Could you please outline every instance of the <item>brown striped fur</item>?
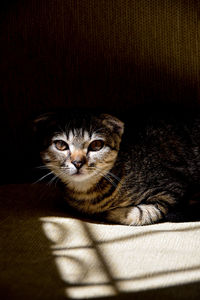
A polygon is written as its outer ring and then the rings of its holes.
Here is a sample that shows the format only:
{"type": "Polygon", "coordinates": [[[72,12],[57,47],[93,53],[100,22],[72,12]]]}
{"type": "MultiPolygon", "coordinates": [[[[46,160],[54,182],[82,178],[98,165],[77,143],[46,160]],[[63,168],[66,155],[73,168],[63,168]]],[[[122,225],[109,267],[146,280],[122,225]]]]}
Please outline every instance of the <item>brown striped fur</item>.
{"type": "Polygon", "coordinates": [[[105,218],[116,223],[131,225],[144,225],[158,222],[165,218],[166,214],[182,201],[183,202],[187,191],[192,184],[199,186],[200,178],[200,136],[199,132],[200,126],[199,118],[193,119],[187,123],[186,119],[177,121],[160,121],[132,131],[127,140],[121,142],[125,124],[117,118],[107,114],[93,115],[63,114],[45,115],[37,119],[35,123],[41,136],[41,154],[44,164],[64,183],[66,191],[66,199],[70,205],[84,213],[92,214],[104,213],[105,218]],[[67,148],[63,151],[58,150],[54,145],[57,140],[64,142],[67,148]],[[103,142],[101,149],[93,151],[91,145],[95,140],[103,142]]]}

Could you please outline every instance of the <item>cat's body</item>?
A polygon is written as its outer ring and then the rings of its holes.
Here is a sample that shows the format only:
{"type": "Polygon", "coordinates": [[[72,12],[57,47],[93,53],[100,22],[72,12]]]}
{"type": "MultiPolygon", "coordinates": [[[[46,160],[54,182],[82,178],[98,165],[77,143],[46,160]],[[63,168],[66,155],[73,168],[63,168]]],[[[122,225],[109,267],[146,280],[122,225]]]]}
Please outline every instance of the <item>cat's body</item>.
{"type": "Polygon", "coordinates": [[[194,185],[198,186],[200,182],[200,118],[185,118],[165,120],[160,119],[140,127],[129,130],[129,137],[125,136],[123,141],[124,124],[116,118],[109,115],[86,116],[70,115],[63,113],[60,115],[44,116],[35,121],[41,134],[43,147],[41,151],[42,158],[46,166],[64,183],[66,191],[66,198],[71,206],[84,213],[93,215],[103,213],[106,219],[118,223],[132,225],[142,225],[155,223],[163,219],[169,211],[178,204],[183,203],[190,187],[194,185]]]}

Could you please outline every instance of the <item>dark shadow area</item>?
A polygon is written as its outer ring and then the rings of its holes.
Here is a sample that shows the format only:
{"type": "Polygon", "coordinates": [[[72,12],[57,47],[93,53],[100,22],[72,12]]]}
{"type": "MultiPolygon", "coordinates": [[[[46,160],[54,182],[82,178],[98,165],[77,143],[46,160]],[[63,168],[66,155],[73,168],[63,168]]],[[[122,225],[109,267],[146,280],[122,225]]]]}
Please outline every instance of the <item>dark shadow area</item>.
{"type": "Polygon", "coordinates": [[[0,289],[1,299],[10,300],[19,299],[44,299],[44,294],[46,299],[66,299],[64,292],[65,285],[59,277],[58,272],[50,248],[50,243],[43,233],[39,219],[41,212],[41,207],[36,209],[38,196],[29,185],[26,189],[25,185],[20,187],[6,186],[0,188],[0,239],[0,289]]]}
{"type": "Polygon", "coordinates": [[[33,153],[28,151],[27,147],[31,140],[27,124],[32,116],[44,111],[53,110],[58,107],[75,108],[91,108],[102,107],[105,112],[114,110],[127,112],[135,109],[136,105],[141,104],[144,108],[149,104],[153,104],[156,110],[156,102],[177,104],[181,106],[187,104],[194,107],[199,103],[199,61],[197,37],[199,2],[194,0],[160,1],[147,2],[143,0],[125,1],[118,0],[114,1],[72,0],[67,1],[39,0],[3,1],[1,6],[0,35],[1,52],[0,73],[0,136],[7,148],[1,148],[1,156],[6,158],[1,167],[5,174],[2,182],[7,183],[12,176],[12,182],[23,181],[34,162],[33,153]],[[13,172],[6,172],[8,167],[13,172]],[[13,151],[18,154],[13,156],[13,151]]]}

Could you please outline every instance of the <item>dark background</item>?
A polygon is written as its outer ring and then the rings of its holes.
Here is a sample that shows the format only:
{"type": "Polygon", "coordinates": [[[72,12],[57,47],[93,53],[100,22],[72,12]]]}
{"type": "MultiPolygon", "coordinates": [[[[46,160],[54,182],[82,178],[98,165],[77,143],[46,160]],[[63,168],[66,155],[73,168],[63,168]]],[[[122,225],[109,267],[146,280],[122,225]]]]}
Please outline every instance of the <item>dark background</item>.
{"type": "Polygon", "coordinates": [[[175,105],[196,107],[199,103],[200,88],[199,71],[199,54],[200,45],[198,27],[200,7],[198,0],[154,0],[150,1],[138,0],[17,0],[1,1],[0,24],[0,150],[2,182],[14,182],[30,180],[35,160],[35,155],[31,145],[32,135],[30,128],[30,120],[38,114],[58,107],[75,108],[90,108],[101,107],[105,112],[114,110],[126,112],[132,112],[139,103],[145,109],[149,104],[156,108],[156,103],[162,104],[169,103],[175,105]]]}

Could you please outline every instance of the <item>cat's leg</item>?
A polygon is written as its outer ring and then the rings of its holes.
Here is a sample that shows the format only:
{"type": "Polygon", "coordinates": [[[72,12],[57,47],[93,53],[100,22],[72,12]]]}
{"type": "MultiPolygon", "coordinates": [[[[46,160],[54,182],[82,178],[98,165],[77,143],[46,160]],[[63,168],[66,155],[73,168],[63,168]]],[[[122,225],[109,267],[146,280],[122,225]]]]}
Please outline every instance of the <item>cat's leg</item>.
{"type": "Polygon", "coordinates": [[[107,213],[107,220],[112,221],[116,223],[130,225],[146,225],[156,223],[162,220],[168,212],[170,207],[174,205],[175,204],[175,200],[171,197],[166,195],[160,195],[160,197],[153,197],[149,199],[148,200],[148,204],[140,204],[136,206],[133,206],[118,208],[111,210],[107,213]]]}
{"type": "Polygon", "coordinates": [[[143,202],[133,206],[123,207],[114,209],[107,212],[107,220],[112,221],[116,223],[130,225],[146,225],[156,223],[160,221],[165,218],[165,217],[174,205],[175,206],[183,198],[185,194],[185,190],[184,186],[180,183],[176,183],[170,186],[171,191],[163,190],[154,195],[150,196],[143,202]]]}
{"type": "Polygon", "coordinates": [[[117,208],[112,210],[107,213],[107,220],[112,221],[115,223],[123,224],[128,225],[145,225],[152,224],[159,221],[163,218],[163,214],[161,212],[155,205],[151,204],[140,204],[142,205],[119,208],[117,208]]]}

